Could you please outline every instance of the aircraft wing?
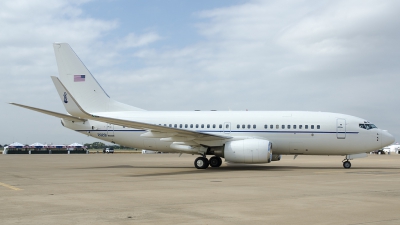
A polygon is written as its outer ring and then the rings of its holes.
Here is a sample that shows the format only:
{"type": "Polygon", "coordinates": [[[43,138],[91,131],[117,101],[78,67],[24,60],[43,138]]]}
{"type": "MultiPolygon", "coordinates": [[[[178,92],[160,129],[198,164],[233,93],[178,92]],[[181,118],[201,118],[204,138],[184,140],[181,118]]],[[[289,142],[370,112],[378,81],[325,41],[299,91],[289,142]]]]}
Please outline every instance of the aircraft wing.
{"type": "Polygon", "coordinates": [[[108,123],[132,128],[137,129],[143,129],[148,131],[149,133],[145,134],[144,136],[152,137],[157,138],[166,138],[178,136],[182,137],[186,137],[188,139],[205,141],[222,140],[230,139],[233,137],[212,134],[193,131],[183,129],[168,127],[152,124],[134,121],[114,118],[106,117],[95,115],[90,114],[86,112],[83,112],[90,116],[90,120],[94,120],[108,123]]]}
{"type": "Polygon", "coordinates": [[[37,108],[20,104],[14,103],[8,103],[10,104],[21,107],[29,109],[35,111],[43,113],[49,115],[64,119],[66,119],[72,121],[76,121],[83,122],[88,121],[85,119],[81,119],[83,118],[76,117],[69,115],[55,112],[47,110],[37,108]]]}
{"type": "Polygon", "coordinates": [[[57,84],[61,84],[56,88],[62,88],[63,92],[67,92],[70,97],[73,101],[68,104],[73,104],[73,107],[80,111],[79,114],[89,120],[93,120],[121,126],[129,127],[130,128],[147,130],[148,132],[141,136],[152,138],[169,138],[173,141],[183,140],[181,141],[184,142],[196,140],[201,141],[211,141],[231,139],[231,136],[225,136],[206,133],[199,132],[176,128],[167,127],[158,125],[152,124],[129,120],[117,118],[113,118],[99,115],[92,114],[87,112],[83,109],[72,95],[66,88],[58,78],[54,78],[57,80],[57,84]]]}
{"type": "MultiPolygon", "coordinates": [[[[72,95],[60,80],[56,77],[52,77],[54,84],[56,84],[57,91],[60,93],[68,93],[68,95],[73,101],[68,103],[70,108],[73,109],[74,113],[80,116],[77,118],[85,118],[89,120],[93,120],[106,123],[137,129],[146,130],[147,132],[141,135],[144,137],[155,138],[160,138],[166,141],[179,142],[184,142],[189,143],[194,140],[199,141],[220,141],[233,138],[233,137],[199,132],[188,130],[163,126],[124,119],[110,117],[106,115],[101,115],[101,113],[91,113],[87,112],[83,109],[72,95]]],[[[196,143],[190,143],[193,144],[198,144],[196,143]]]]}

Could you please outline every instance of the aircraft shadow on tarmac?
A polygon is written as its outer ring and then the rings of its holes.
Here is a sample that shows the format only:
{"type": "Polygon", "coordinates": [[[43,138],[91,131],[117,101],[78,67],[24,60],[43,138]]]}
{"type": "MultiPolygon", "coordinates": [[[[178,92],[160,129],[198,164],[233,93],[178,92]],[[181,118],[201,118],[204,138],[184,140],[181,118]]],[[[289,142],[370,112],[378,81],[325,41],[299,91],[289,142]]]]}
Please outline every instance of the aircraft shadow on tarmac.
{"type": "Polygon", "coordinates": [[[141,177],[162,176],[192,174],[217,173],[223,172],[242,171],[263,171],[267,172],[280,171],[285,171],[289,172],[298,171],[298,172],[305,171],[312,172],[309,170],[314,170],[314,172],[343,172],[343,174],[362,174],[366,175],[368,174],[373,175],[396,174],[400,174],[400,172],[388,170],[396,170],[400,169],[400,167],[355,167],[351,169],[347,170],[340,167],[312,167],[290,166],[275,166],[253,165],[227,165],[216,168],[211,167],[207,169],[203,170],[195,169],[193,166],[183,167],[153,166],[145,166],[123,165],[116,165],[112,166],[94,167],[76,168],[79,169],[145,169],[165,169],[159,173],[159,170],[155,173],[151,173],[152,170],[149,170],[149,173],[127,175],[127,177],[141,177]],[[172,168],[175,171],[171,171],[172,168]],[[178,171],[175,169],[181,169],[178,171]]]}

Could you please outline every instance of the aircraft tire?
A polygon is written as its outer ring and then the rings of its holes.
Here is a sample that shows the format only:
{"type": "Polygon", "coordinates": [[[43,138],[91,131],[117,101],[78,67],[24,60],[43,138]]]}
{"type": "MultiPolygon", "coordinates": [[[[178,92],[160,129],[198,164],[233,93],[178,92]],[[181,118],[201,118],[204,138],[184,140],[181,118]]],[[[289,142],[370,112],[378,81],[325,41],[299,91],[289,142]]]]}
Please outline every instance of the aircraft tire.
{"type": "Polygon", "coordinates": [[[211,167],[220,167],[222,163],[222,159],[220,157],[214,156],[210,158],[209,163],[211,167]]]}
{"type": "Polygon", "coordinates": [[[205,169],[209,166],[209,162],[207,158],[205,157],[199,157],[195,159],[194,164],[197,169],[205,169]]]}
{"type": "Polygon", "coordinates": [[[350,169],[351,168],[351,164],[350,161],[347,161],[343,162],[343,167],[346,169],[350,169]]]}

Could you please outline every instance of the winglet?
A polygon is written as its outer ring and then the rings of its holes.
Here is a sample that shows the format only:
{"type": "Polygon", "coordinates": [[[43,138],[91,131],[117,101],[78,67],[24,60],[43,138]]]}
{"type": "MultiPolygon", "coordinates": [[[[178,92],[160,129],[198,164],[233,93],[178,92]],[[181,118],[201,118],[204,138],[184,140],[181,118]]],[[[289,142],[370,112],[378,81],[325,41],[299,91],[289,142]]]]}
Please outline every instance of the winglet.
{"type": "Polygon", "coordinates": [[[60,96],[61,99],[64,100],[64,105],[68,112],[72,114],[72,112],[74,116],[77,116],[85,118],[86,117],[98,117],[87,112],[83,109],[72,95],[59,79],[56,77],[52,76],[52,79],[60,96]],[[69,96],[72,101],[72,102],[67,100],[68,103],[65,103],[65,99],[63,97],[65,96],[69,96]],[[66,105],[66,104],[71,104],[67,106],[66,105]]]}
{"type": "Polygon", "coordinates": [[[67,90],[58,77],[52,76],[51,77],[51,78],[56,88],[60,98],[63,103],[64,106],[68,113],[74,116],[80,117],[84,117],[86,116],[77,105],[76,101],[71,101],[70,97],[71,98],[72,97],[67,90]]]}

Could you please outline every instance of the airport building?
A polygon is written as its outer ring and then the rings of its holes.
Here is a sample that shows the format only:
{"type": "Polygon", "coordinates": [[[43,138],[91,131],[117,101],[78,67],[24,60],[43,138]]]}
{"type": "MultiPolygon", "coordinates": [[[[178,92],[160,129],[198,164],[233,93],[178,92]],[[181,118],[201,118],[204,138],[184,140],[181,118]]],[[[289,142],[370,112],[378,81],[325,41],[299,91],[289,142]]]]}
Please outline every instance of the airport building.
{"type": "Polygon", "coordinates": [[[88,154],[89,152],[84,145],[78,144],[80,143],[75,143],[68,145],[56,145],[50,144],[52,145],[42,144],[37,142],[30,145],[24,145],[20,143],[16,142],[4,147],[2,155],[3,154],[88,154]]]}

